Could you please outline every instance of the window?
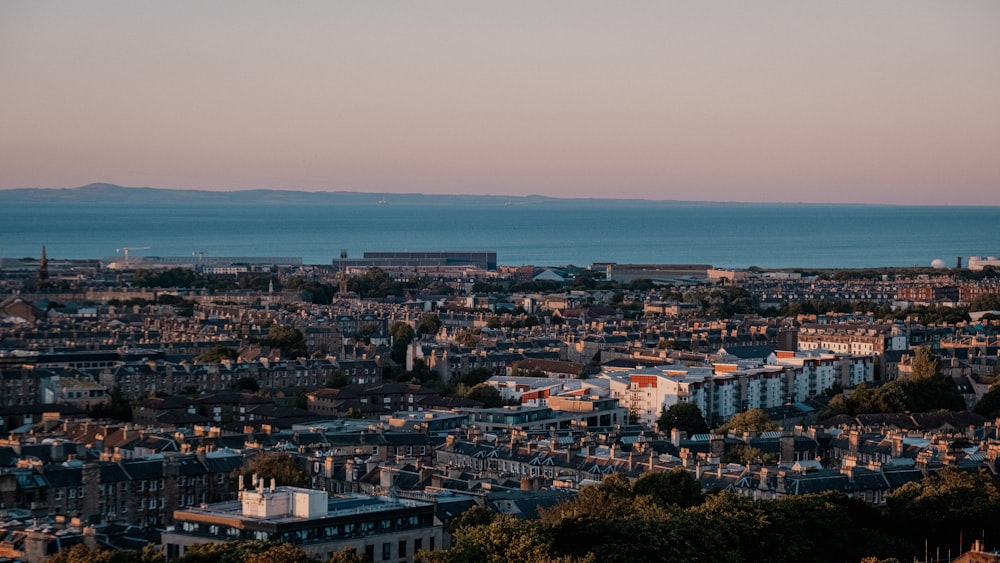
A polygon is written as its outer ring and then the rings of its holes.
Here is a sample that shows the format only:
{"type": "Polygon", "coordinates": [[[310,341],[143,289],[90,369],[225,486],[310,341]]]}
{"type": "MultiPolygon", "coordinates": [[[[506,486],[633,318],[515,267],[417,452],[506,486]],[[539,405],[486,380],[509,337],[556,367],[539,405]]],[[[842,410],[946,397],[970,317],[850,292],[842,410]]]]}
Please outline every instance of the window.
{"type": "Polygon", "coordinates": [[[406,540],[402,540],[398,542],[398,550],[397,557],[401,558],[406,556],[407,549],[406,540]]]}
{"type": "Polygon", "coordinates": [[[391,558],[391,543],[386,542],[382,544],[382,559],[387,560],[391,558]]]}

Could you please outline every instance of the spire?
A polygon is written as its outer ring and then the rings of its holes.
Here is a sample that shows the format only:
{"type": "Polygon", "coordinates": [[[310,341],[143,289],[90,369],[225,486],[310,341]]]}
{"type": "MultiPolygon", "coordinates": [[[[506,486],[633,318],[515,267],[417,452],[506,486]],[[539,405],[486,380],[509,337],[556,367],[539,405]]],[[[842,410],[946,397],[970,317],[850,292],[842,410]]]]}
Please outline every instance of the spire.
{"type": "Polygon", "coordinates": [[[42,248],[41,258],[39,264],[39,273],[38,278],[41,280],[48,280],[48,264],[45,244],[42,248]]]}

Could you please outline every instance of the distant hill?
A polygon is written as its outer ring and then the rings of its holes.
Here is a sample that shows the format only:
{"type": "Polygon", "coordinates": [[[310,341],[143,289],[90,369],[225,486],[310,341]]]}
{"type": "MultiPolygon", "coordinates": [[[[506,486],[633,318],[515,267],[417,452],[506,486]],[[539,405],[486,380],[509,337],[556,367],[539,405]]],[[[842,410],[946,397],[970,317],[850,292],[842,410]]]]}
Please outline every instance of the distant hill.
{"type": "Polygon", "coordinates": [[[659,205],[706,205],[700,202],[624,199],[558,198],[537,195],[521,196],[481,195],[451,195],[415,193],[395,194],[340,191],[319,192],[267,189],[227,191],[187,190],[144,187],[125,187],[107,183],[93,183],[74,188],[24,188],[0,190],[0,205],[35,203],[58,203],[107,206],[112,205],[360,205],[456,205],[507,206],[540,205],[552,203],[592,203],[599,202],[603,205],[629,204],[641,201],[659,205]]]}
{"type": "Polygon", "coordinates": [[[105,183],[94,183],[75,188],[20,188],[0,191],[0,204],[63,202],[69,204],[129,205],[144,204],[167,205],[346,205],[374,205],[378,204],[431,205],[455,204],[510,205],[538,204],[550,201],[565,201],[541,196],[507,196],[412,194],[385,194],[341,191],[325,192],[311,192],[288,190],[248,190],[226,191],[186,190],[143,187],[126,187],[105,183]]]}

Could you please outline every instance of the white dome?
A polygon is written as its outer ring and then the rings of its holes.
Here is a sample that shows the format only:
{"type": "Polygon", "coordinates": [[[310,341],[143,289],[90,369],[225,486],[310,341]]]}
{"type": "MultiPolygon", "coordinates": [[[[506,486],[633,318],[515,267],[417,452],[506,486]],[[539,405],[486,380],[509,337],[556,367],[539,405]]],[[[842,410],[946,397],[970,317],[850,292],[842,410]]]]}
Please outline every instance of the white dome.
{"type": "Polygon", "coordinates": [[[945,262],[941,259],[936,259],[931,262],[931,267],[937,269],[944,269],[946,266],[945,262]]]}

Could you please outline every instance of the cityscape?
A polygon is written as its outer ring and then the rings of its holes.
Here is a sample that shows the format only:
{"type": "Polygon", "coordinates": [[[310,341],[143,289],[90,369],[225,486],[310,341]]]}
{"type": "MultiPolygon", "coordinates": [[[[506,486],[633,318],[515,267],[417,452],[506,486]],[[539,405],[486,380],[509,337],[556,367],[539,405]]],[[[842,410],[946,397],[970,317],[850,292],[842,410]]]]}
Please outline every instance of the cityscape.
{"type": "Polygon", "coordinates": [[[976,256],[930,267],[815,272],[717,269],[710,265],[599,263],[585,267],[503,266],[496,252],[377,252],[310,265],[295,257],[144,257],[132,252],[101,259],[50,259],[44,246],[38,259],[5,259],[0,266],[0,390],[3,526],[0,556],[27,562],[73,560],[92,549],[184,561],[221,556],[220,545],[289,560],[461,561],[500,556],[513,560],[596,559],[690,560],[729,550],[726,560],[757,560],[767,548],[771,560],[857,560],[919,557],[925,546],[969,558],[993,548],[989,529],[1000,506],[994,482],[1000,445],[1000,386],[995,385],[1000,347],[1000,259],[976,256]],[[639,555],[623,549],[624,513],[634,526],[669,526],[678,513],[690,512],[710,521],[675,524],[690,533],[739,506],[779,525],[784,509],[819,519],[816,531],[783,524],[759,532],[801,544],[794,549],[720,537],[721,545],[682,542],[639,555]],[[881,535],[826,554],[817,547],[837,533],[851,538],[862,525],[881,535]],[[482,533],[535,537],[524,553],[483,543],[482,533]],[[599,525],[607,534],[562,543],[557,538],[599,525]],[[923,510],[956,512],[947,522],[921,515],[923,510]],[[283,555],[267,551],[272,544],[297,551],[283,555]]]}
{"type": "Polygon", "coordinates": [[[993,0],[850,2],[736,2],[524,0],[122,2],[117,0],[10,1],[0,7],[0,563],[1000,563],[1000,3],[993,0]]]}

